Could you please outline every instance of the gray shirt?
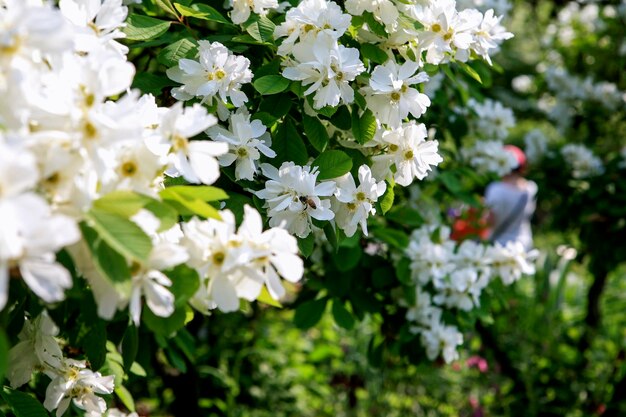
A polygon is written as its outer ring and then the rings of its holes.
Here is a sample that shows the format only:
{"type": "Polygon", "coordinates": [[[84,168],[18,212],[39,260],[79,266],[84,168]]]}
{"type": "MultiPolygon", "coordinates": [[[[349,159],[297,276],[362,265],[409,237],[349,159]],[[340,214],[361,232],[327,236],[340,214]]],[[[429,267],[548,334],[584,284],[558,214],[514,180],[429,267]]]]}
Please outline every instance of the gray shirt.
{"type": "Polygon", "coordinates": [[[528,251],[532,246],[532,233],[530,223],[530,219],[535,211],[537,187],[536,183],[532,181],[527,181],[524,188],[519,188],[512,184],[501,182],[494,182],[488,185],[485,195],[485,203],[492,211],[494,218],[493,230],[500,230],[503,224],[511,215],[511,220],[494,240],[504,245],[510,241],[520,241],[528,251]],[[524,208],[513,213],[524,193],[528,194],[524,208]]]}

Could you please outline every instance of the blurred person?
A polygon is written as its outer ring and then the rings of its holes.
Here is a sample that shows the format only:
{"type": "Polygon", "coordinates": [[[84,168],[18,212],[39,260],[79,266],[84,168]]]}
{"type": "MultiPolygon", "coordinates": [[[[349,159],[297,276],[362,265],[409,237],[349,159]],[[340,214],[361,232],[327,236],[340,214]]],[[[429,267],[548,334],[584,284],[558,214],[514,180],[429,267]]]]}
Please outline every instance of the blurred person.
{"type": "Polygon", "coordinates": [[[527,163],[527,158],[521,149],[512,145],[504,145],[505,150],[513,154],[518,162],[517,166],[509,173],[503,176],[501,180],[489,184],[486,189],[485,196],[485,203],[490,209],[489,222],[491,226],[491,232],[489,238],[490,242],[497,242],[503,245],[510,241],[520,241],[527,251],[533,247],[533,242],[530,221],[536,207],[536,196],[538,188],[536,183],[523,177],[527,163]]]}

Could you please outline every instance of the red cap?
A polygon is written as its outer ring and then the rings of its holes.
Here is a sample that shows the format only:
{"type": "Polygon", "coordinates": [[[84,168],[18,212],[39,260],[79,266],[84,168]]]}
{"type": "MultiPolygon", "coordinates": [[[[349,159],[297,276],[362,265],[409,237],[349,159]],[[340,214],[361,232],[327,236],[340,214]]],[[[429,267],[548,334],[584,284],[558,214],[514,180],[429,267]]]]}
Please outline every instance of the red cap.
{"type": "Polygon", "coordinates": [[[513,154],[516,158],[518,165],[515,169],[521,170],[525,168],[527,160],[525,153],[518,147],[513,145],[504,145],[504,149],[509,152],[513,154]]]}

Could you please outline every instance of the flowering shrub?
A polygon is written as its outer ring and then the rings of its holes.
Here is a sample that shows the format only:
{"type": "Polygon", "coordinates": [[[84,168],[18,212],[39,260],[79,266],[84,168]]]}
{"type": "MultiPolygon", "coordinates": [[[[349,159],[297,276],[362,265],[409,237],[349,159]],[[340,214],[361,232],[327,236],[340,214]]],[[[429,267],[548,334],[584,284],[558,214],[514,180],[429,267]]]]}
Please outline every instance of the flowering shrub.
{"type": "Polygon", "coordinates": [[[0,324],[0,369],[13,389],[5,388],[1,395],[18,416],[27,407],[42,408],[26,391],[32,391],[47,410],[61,417],[69,408],[89,416],[104,415],[112,401],[134,412],[134,400],[123,383],[150,371],[138,364],[144,354],[155,355],[182,371],[193,358],[194,339],[184,326],[204,315],[237,311],[255,300],[276,306],[306,275],[308,279],[296,303],[295,323],[302,328],[314,326],[332,299],[332,313],[339,326],[350,327],[367,314],[378,314],[399,328],[371,340],[372,362],[395,343],[412,350],[413,360],[420,361],[417,332],[430,360],[441,353],[447,362],[454,359],[462,336],[454,325],[440,322],[440,309],[432,306],[429,322],[413,332],[413,324],[386,316],[386,311],[405,303],[396,291],[424,296],[424,270],[433,273],[433,303],[467,311],[479,304],[480,292],[496,274],[507,283],[532,270],[519,248],[490,247],[489,264],[458,266],[485,249],[479,244],[442,242],[446,264],[428,269],[418,262],[420,252],[433,246],[425,239],[409,241],[406,227],[440,223],[409,207],[406,188],[418,181],[431,181],[418,190],[472,200],[458,184],[461,168],[434,177],[433,170],[454,156],[434,137],[459,139],[447,125],[450,99],[460,108],[473,107],[478,119],[476,130],[500,137],[512,121],[509,114],[488,100],[481,106],[469,99],[489,72],[490,54],[513,35],[505,30],[493,10],[459,9],[453,0],[426,2],[383,1],[379,2],[310,0],[288,3],[234,0],[221,9],[202,2],[158,0],[142,2],[60,0],[57,5],[36,1],[0,1],[0,21],[4,30],[0,46],[0,324]],[[430,79],[441,72],[447,77],[438,93],[424,94],[430,79]]]}

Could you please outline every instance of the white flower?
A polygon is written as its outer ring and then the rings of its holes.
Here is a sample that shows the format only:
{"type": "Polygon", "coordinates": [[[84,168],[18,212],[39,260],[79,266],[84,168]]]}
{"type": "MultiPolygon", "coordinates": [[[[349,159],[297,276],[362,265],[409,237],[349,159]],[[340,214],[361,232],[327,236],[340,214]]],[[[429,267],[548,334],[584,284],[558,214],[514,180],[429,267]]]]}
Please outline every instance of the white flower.
{"type": "Polygon", "coordinates": [[[126,36],[120,29],[124,25],[128,12],[128,8],[122,5],[122,0],[81,0],[60,0],[59,7],[64,16],[72,23],[76,26],[75,31],[76,51],[87,52],[91,52],[96,47],[102,44],[125,56],[128,52],[128,48],[115,40],[116,39],[125,38],[126,36]]]}
{"type": "Polygon", "coordinates": [[[59,329],[49,317],[45,309],[38,317],[31,321],[25,317],[24,325],[18,336],[19,342],[9,350],[7,377],[14,389],[28,382],[31,378],[32,373],[39,368],[56,368],[60,366],[63,355],[59,344],[55,338],[59,334],[59,329]]]}
{"type": "Polygon", "coordinates": [[[319,220],[330,220],[335,217],[330,207],[330,199],[319,199],[333,195],[335,188],[335,182],[329,181],[316,185],[316,180],[319,173],[316,167],[307,166],[303,167],[296,165],[292,162],[284,162],[279,169],[267,164],[261,164],[263,174],[270,179],[265,184],[265,188],[255,193],[257,197],[264,199],[268,208],[269,225],[273,227],[281,226],[286,228],[289,232],[301,237],[305,237],[311,232],[312,218],[319,220]]]}
{"type": "Polygon", "coordinates": [[[183,225],[184,237],[182,241],[189,251],[191,257],[188,263],[198,271],[203,281],[198,291],[191,301],[192,305],[202,311],[217,308],[224,312],[237,311],[240,297],[249,301],[257,299],[265,283],[271,296],[278,299],[285,293],[278,275],[292,282],[298,281],[303,273],[303,263],[297,256],[297,241],[281,229],[273,229],[263,232],[260,215],[252,208],[244,206],[244,220],[238,232],[235,229],[235,220],[233,214],[227,210],[221,211],[222,222],[212,219],[201,221],[195,218],[183,225]]]}
{"type": "Polygon", "coordinates": [[[362,165],[359,169],[358,173],[360,186],[356,187],[354,179],[350,173],[336,179],[337,187],[335,194],[337,205],[335,220],[337,224],[345,233],[349,237],[354,235],[359,224],[366,236],[368,235],[367,226],[367,217],[371,214],[375,214],[374,204],[384,193],[386,189],[386,185],[384,181],[377,182],[371,175],[370,168],[366,165],[362,165]]]}
{"type": "Polygon", "coordinates": [[[29,190],[37,180],[37,169],[34,158],[25,149],[9,147],[3,144],[0,136],[0,309],[5,306],[8,295],[8,282],[10,269],[15,268],[32,291],[46,302],[55,302],[64,299],[64,290],[71,287],[72,281],[69,272],[62,266],[56,262],[55,253],[62,248],[77,241],[80,237],[76,223],[68,217],[53,213],[45,200],[29,190]]]}
{"type": "Polygon", "coordinates": [[[508,132],[515,124],[515,118],[511,109],[503,106],[500,102],[489,99],[486,99],[483,103],[479,103],[472,98],[468,103],[468,107],[473,109],[477,116],[475,123],[475,130],[478,135],[484,138],[502,140],[508,136],[508,132]]]}
{"type": "Polygon", "coordinates": [[[240,24],[246,22],[250,16],[251,12],[261,15],[265,15],[268,9],[277,9],[279,5],[277,0],[229,0],[230,5],[233,9],[231,13],[231,18],[234,24],[240,24]]]}
{"type": "Polygon", "coordinates": [[[455,326],[445,325],[439,323],[428,329],[422,330],[421,335],[421,343],[425,346],[427,356],[430,360],[434,360],[441,353],[445,362],[450,363],[459,358],[459,355],[455,348],[463,343],[463,337],[462,335],[455,326]]]}
{"type": "Polygon", "coordinates": [[[298,249],[297,240],[285,230],[280,228],[272,228],[266,231],[262,232],[262,219],[258,212],[250,206],[244,205],[244,220],[238,231],[241,236],[248,241],[253,251],[253,264],[243,267],[251,273],[260,274],[264,281],[269,293],[274,299],[278,300],[284,296],[285,290],[280,280],[279,275],[291,282],[297,282],[301,279],[304,272],[303,261],[298,256],[298,249]]]}
{"type": "Polygon", "coordinates": [[[283,75],[286,79],[301,81],[304,86],[311,85],[303,94],[308,95],[315,92],[313,107],[317,109],[327,106],[337,106],[341,102],[348,104],[354,100],[354,92],[348,83],[355,79],[357,75],[366,70],[363,64],[359,59],[359,51],[354,48],[348,48],[338,44],[335,39],[327,35],[321,35],[306,42],[302,42],[294,46],[293,53],[295,60],[294,65],[286,67],[283,71],[283,75]]]}
{"type": "Polygon", "coordinates": [[[381,145],[386,146],[386,153],[382,155],[377,155],[373,157],[374,163],[389,167],[395,164],[396,172],[393,177],[397,183],[403,186],[408,186],[416,178],[421,180],[426,177],[432,166],[437,165],[444,160],[438,153],[438,141],[434,140],[425,140],[428,135],[424,124],[417,124],[414,120],[398,128],[384,132],[380,141],[381,145]]]}
{"type": "Polygon", "coordinates": [[[270,158],[276,157],[276,153],[270,148],[271,144],[271,138],[265,125],[259,120],[250,120],[250,116],[244,107],[231,115],[229,131],[219,126],[209,128],[206,132],[213,140],[228,143],[229,152],[218,157],[220,165],[225,166],[229,166],[234,162],[236,163],[235,176],[237,180],[242,179],[252,180],[258,169],[258,161],[261,157],[261,153],[270,158]]]}
{"type": "Polygon", "coordinates": [[[250,62],[247,58],[233,55],[222,43],[199,40],[198,45],[199,61],[188,59],[181,59],[178,66],[167,70],[167,74],[172,80],[182,83],[183,86],[172,89],[172,95],[179,100],[188,100],[194,97],[200,97],[203,102],[213,103],[213,97],[219,97],[218,103],[221,107],[229,101],[236,107],[241,107],[247,100],[247,96],[240,89],[242,84],[249,83],[252,79],[252,74],[249,68],[250,62]]]}
{"type": "Polygon", "coordinates": [[[513,34],[507,31],[500,23],[502,16],[498,17],[494,15],[494,10],[491,9],[484,13],[483,19],[479,26],[475,29],[474,36],[474,41],[472,48],[478,54],[482,56],[487,62],[491,64],[491,59],[488,52],[497,48],[502,41],[512,38],[513,34]]]}
{"type": "Polygon", "coordinates": [[[297,41],[304,41],[312,37],[315,38],[321,33],[336,39],[342,36],[350,25],[351,21],[351,16],[342,12],[342,9],[335,3],[331,1],[321,0],[304,0],[295,8],[290,9],[286,14],[285,22],[276,27],[274,34],[275,38],[287,37],[279,47],[277,53],[282,56],[285,56],[291,52],[294,45],[297,41]]]}
{"type": "Polygon", "coordinates": [[[503,176],[509,173],[520,164],[515,155],[505,149],[503,143],[499,141],[478,141],[471,147],[467,147],[460,150],[463,157],[469,160],[469,164],[473,167],[480,173],[494,173],[500,176],[503,176]]]}
{"type": "Polygon", "coordinates": [[[569,166],[572,170],[572,176],[575,178],[587,178],[600,175],[604,172],[604,167],[600,158],[594,155],[592,151],[583,145],[575,144],[567,144],[561,148],[561,154],[569,166]]]}
{"type": "Polygon", "coordinates": [[[417,91],[412,85],[428,81],[428,75],[424,72],[416,73],[419,67],[416,62],[408,61],[398,67],[395,61],[390,59],[383,65],[377,66],[372,73],[369,83],[369,87],[363,89],[368,105],[381,123],[385,123],[394,128],[399,127],[404,119],[410,114],[417,118],[421,116],[431,104],[429,97],[417,91]]]}
{"type": "Polygon", "coordinates": [[[192,183],[198,183],[211,184],[216,181],[219,176],[219,165],[216,157],[228,152],[228,147],[226,143],[201,140],[189,141],[190,138],[197,135],[216,123],[216,118],[208,114],[205,108],[199,104],[183,109],[182,103],[175,103],[163,117],[160,127],[162,135],[171,146],[170,153],[170,160],[175,170],[167,172],[173,175],[180,174],[188,181],[192,183]]]}
{"type": "Polygon", "coordinates": [[[26,1],[12,0],[5,2],[0,14],[0,23],[2,27],[0,38],[0,68],[5,72],[5,65],[10,63],[15,59],[22,59],[27,62],[29,67],[33,64],[42,62],[44,55],[51,54],[57,57],[64,52],[72,50],[73,46],[72,38],[73,34],[70,26],[58,10],[46,5],[35,6],[26,1]]]}
{"type": "Polygon", "coordinates": [[[521,242],[515,241],[509,241],[504,247],[498,242],[488,248],[486,255],[490,260],[494,276],[499,276],[502,281],[505,285],[509,285],[520,279],[523,274],[530,275],[535,273],[535,268],[533,264],[529,262],[537,256],[538,252],[534,251],[527,252],[521,242]]]}
{"type": "Polygon", "coordinates": [[[65,412],[69,406],[71,401],[79,408],[96,415],[102,415],[106,410],[106,403],[104,399],[95,394],[112,394],[114,387],[114,376],[103,376],[98,372],[94,372],[86,368],[86,362],[69,359],[65,359],[59,368],[52,371],[46,372],[52,379],[46,390],[46,397],[43,404],[48,411],[56,410],[56,416],[61,417],[65,412]]]}
{"type": "Polygon", "coordinates": [[[372,13],[377,20],[379,20],[389,27],[394,27],[397,23],[399,16],[398,10],[392,1],[388,0],[346,0],[345,5],[346,9],[350,14],[358,16],[362,15],[366,11],[372,13]]]}
{"type": "Polygon", "coordinates": [[[421,48],[427,51],[426,62],[433,64],[439,64],[447,60],[452,56],[459,60],[466,61],[469,57],[469,49],[473,41],[472,31],[481,23],[482,14],[476,10],[468,9],[458,12],[455,0],[442,0],[430,3],[427,7],[417,6],[414,10],[414,17],[425,27],[419,40],[421,48]]]}

